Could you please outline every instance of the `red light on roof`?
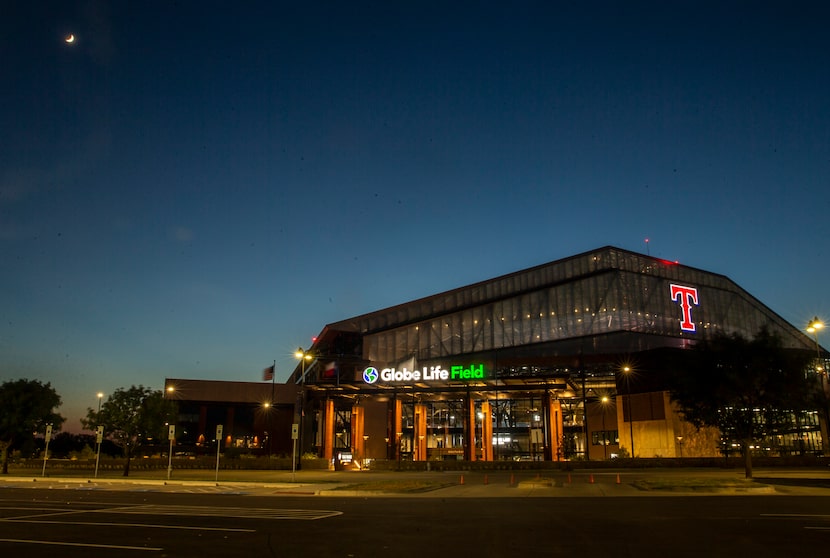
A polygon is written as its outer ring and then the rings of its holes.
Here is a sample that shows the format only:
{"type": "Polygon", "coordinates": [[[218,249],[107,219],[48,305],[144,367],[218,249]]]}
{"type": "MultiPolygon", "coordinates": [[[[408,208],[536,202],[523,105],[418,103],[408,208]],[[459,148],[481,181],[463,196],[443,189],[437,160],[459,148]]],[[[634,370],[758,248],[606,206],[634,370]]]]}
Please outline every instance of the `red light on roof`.
{"type": "Polygon", "coordinates": [[[661,259],[660,262],[666,265],[679,265],[679,261],[677,261],[677,260],[673,262],[668,260],[665,260],[661,259]]]}

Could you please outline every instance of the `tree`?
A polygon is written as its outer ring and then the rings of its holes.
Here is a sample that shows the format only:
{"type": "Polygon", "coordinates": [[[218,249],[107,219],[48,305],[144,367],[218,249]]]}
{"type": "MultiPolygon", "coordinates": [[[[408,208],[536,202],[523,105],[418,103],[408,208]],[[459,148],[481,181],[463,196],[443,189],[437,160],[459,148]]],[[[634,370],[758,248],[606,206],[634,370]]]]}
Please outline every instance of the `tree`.
{"type": "Polygon", "coordinates": [[[55,457],[62,458],[70,458],[80,456],[84,456],[84,458],[94,458],[95,454],[93,449],[96,445],[95,436],[87,434],[73,434],[69,432],[61,432],[53,438],[50,444],[50,454],[55,457]]]}
{"type": "Polygon", "coordinates": [[[696,427],[713,426],[720,430],[723,439],[739,440],[744,457],[746,478],[752,478],[752,464],[750,447],[756,440],[781,431],[792,425],[792,417],[800,414],[808,404],[805,372],[811,356],[808,352],[783,348],[782,339],[763,327],[752,341],[738,335],[716,334],[710,341],[702,341],[678,361],[671,382],[671,397],[677,403],[684,418],[696,427]]]}
{"type": "Polygon", "coordinates": [[[8,463],[9,451],[13,446],[34,438],[35,433],[44,432],[46,425],[50,424],[58,431],[65,419],[54,411],[61,405],[61,398],[49,383],[44,384],[37,380],[20,379],[4,382],[0,387],[0,451],[2,451],[2,474],[8,474],[8,463]]]}
{"type": "Polygon", "coordinates": [[[89,407],[86,418],[82,420],[84,427],[95,431],[100,424],[104,427],[104,434],[121,448],[126,458],[123,476],[129,476],[130,461],[136,449],[148,441],[166,438],[165,424],[172,422],[176,412],[174,403],[164,398],[162,392],[139,385],[130,387],[129,389],[119,388],[103,403],[99,413],[89,407]]]}

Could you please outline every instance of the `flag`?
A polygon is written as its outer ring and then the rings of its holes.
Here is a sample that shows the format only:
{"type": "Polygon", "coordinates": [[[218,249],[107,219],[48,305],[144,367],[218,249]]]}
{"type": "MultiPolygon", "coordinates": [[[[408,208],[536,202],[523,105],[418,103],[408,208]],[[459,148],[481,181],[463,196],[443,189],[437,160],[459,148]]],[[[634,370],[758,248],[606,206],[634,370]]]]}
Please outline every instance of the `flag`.
{"type": "Polygon", "coordinates": [[[325,365],[324,373],[323,376],[327,378],[332,378],[337,376],[337,364],[335,360],[325,365]]]}
{"type": "Polygon", "coordinates": [[[274,379],[275,366],[273,365],[263,369],[262,373],[263,377],[263,381],[270,381],[274,379]]]}

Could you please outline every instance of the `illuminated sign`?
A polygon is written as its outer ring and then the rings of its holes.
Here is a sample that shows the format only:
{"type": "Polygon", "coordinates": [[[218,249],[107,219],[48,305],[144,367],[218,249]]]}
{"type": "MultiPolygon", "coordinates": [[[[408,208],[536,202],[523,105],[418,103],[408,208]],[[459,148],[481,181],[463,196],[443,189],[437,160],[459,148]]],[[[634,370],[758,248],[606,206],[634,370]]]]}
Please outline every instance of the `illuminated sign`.
{"type": "Polygon", "coordinates": [[[368,384],[374,384],[378,382],[387,383],[433,381],[465,381],[483,379],[485,375],[483,364],[471,364],[466,366],[460,365],[453,365],[448,370],[439,365],[427,367],[423,367],[419,370],[409,370],[406,366],[399,370],[393,367],[380,370],[371,366],[364,369],[363,374],[363,381],[368,384]]]}
{"type": "Polygon", "coordinates": [[[365,383],[372,384],[378,380],[379,376],[378,370],[374,367],[367,367],[363,372],[363,379],[365,383]]]}
{"type": "Polygon", "coordinates": [[[674,284],[670,284],[671,299],[680,304],[682,311],[682,318],[680,322],[681,331],[695,332],[696,328],[691,316],[692,305],[699,306],[698,292],[696,288],[674,284]]]}
{"type": "Polygon", "coordinates": [[[471,365],[467,368],[460,366],[452,366],[450,370],[450,378],[455,380],[478,379],[483,379],[484,375],[483,364],[476,365],[471,365]]]}

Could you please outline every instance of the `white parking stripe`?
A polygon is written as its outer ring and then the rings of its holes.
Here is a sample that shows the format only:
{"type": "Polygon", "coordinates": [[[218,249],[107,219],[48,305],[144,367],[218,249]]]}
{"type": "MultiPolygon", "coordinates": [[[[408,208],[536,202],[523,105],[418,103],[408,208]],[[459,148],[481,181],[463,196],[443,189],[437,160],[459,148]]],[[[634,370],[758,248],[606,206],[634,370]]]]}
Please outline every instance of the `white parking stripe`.
{"type": "Polygon", "coordinates": [[[59,546],[66,546],[92,548],[96,548],[120,550],[160,551],[164,548],[150,547],[126,546],[116,545],[111,545],[84,543],[78,543],[55,541],[32,540],[20,539],[0,539],[0,542],[27,544],[52,545],[59,546]]]}
{"type": "MultiPolygon", "coordinates": [[[[256,508],[235,507],[160,505],[119,505],[115,507],[83,508],[79,509],[39,508],[29,508],[21,506],[0,507],[0,510],[7,510],[37,512],[25,515],[0,518],[0,522],[11,522],[16,521],[38,523],[51,523],[43,518],[65,515],[97,513],[148,515],[187,516],[234,518],[286,520],[317,520],[342,515],[341,511],[325,510],[256,508]]],[[[93,524],[55,521],[54,523],[73,524],[93,524]]]]}
{"type": "Polygon", "coordinates": [[[167,515],[213,517],[224,517],[262,519],[276,519],[315,520],[342,515],[342,512],[325,510],[280,509],[258,508],[245,508],[161,505],[142,505],[117,508],[90,510],[99,513],[139,514],[146,515],[167,515]]]}
{"type": "Polygon", "coordinates": [[[75,525],[84,526],[131,527],[148,528],[169,529],[188,530],[211,531],[251,533],[256,532],[256,529],[231,528],[192,526],[184,526],[153,524],[130,523],[108,522],[80,522],[58,521],[43,521],[32,519],[23,519],[12,518],[0,520],[13,523],[51,524],[58,525],[75,525]]]}
{"type": "Polygon", "coordinates": [[[826,518],[830,519],[830,515],[826,514],[793,514],[781,513],[777,514],[767,513],[759,514],[763,517],[777,517],[800,518],[826,518]]]}
{"type": "Polygon", "coordinates": [[[68,515],[82,513],[86,513],[91,510],[66,510],[62,511],[56,511],[52,513],[42,513],[19,516],[12,517],[3,519],[10,520],[20,520],[32,518],[50,517],[62,515],[68,515]]]}

